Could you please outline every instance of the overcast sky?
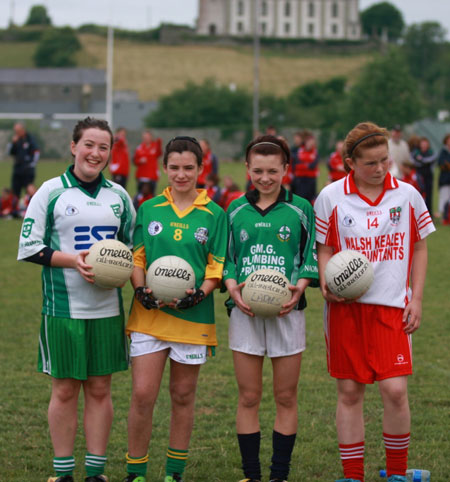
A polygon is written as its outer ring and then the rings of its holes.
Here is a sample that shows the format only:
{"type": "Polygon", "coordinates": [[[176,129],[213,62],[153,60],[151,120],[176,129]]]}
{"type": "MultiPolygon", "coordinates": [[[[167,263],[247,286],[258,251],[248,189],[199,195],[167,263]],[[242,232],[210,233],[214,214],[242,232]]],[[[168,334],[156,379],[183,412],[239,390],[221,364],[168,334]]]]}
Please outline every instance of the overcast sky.
{"type": "MultiPolygon", "coordinates": [[[[2,0],[2,13],[0,17],[0,28],[6,27],[12,15],[15,24],[22,25],[26,19],[31,6],[37,4],[45,5],[52,20],[53,24],[77,26],[87,23],[108,24],[111,19],[115,26],[130,29],[145,29],[158,26],[162,22],[189,24],[194,26],[198,10],[198,0],[51,0],[2,0]]],[[[448,31],[447,38],[449,38],[450,26],[450,0],[389,0],[401,11],[407,24],[432,20],[440,22],[448,31]]],[[[379,3],[380,0],[360,0],[360,9],[362,10],[375,3],[379,3]]]]}

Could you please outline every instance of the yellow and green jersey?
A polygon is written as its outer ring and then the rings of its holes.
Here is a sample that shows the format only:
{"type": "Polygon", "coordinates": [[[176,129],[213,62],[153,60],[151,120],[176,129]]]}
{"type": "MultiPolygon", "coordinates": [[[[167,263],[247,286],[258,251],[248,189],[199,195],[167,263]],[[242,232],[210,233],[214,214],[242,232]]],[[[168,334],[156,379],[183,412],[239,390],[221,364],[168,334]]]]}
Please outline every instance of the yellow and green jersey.
{"type": "MultiPolygon", "coordinates": [[[[246,280],[249,274],[259,269],[268,268],[281,271],[294,286],[300,278],[312,279],[311,286],[318,286],[318,276],[317,257],[315,245],[315,225],[313,208],[308,201],[287,191],[282,188],[276,202],[263,211],[256,205],[259,195],[257,190],[250,191],[231,203],[227,211],[228,222],[230,227],[227,256],[223,279],[235,279],[238,284],[246,280]]],[[[302,310],[306,305],[306,301],[303,295],[297,308],[302,310]]]]}
{"type": "MultiPolygon", "coordinates": [[[[166,188],[162,194],[142,204],[138,211],[136,226],[134,236],[134,255],[135,265],[142,268],[146,271],[152,262],[163,256],[174,255],[185,259],[192,267],[195,273],[197,290],[205,279],[221,279],[226,251],[227,233],[225,212],[219,206],[209,199],[205,190],[198,190],[198,196],[190,207],[181,212],[174,204],[170,188],[166,188]]],[[[213,293],[212,293],[199,304],[189,309],[177,310],[167,307],[161,309],[147,310],[137,301],[133,301],[127,327],[127,333],[134,332],[146,333],[162,340],[213,346],[217,345],[215,326],[213,293]]]]}

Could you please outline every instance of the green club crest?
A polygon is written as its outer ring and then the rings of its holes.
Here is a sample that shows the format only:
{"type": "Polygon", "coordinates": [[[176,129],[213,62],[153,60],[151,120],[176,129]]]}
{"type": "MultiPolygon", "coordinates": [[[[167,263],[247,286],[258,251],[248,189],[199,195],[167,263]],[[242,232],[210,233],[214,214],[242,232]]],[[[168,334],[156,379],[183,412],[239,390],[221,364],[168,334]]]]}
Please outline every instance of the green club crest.
{"type": "Polygon", "coordinates": [[[23,222],[22,233],[22,237],[27,238],[30,236],[32,229],[33,225],[35,222],[36,221],[32,218],[25,218],[23,222]]]}
{"type": "Polygon", "coordinates": [[[112,208],[114,215],[118,218],[120,218],[121,214],[120,208],[121,208],[120,204],[114,204],[109,206],[112,208]]]}

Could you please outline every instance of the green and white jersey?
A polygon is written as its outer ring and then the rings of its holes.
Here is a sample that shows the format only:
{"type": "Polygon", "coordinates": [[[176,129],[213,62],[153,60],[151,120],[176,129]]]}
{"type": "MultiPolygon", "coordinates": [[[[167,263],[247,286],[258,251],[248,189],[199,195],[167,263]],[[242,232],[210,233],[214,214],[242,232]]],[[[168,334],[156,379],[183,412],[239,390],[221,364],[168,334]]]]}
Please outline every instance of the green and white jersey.
{"type": "MultiPolygon", "coordinates": [[[[310,285],[317,286],[318,278],[317,256],[315,245],[315,223],[313,209],[310,203],[306,200],[289,192],[282,188],[276,202],[264,211],[255,206],[259,196],[258,190],[251,191],[231,203],[227,211],[230,231],[223,280],[235,279],[238,284],[246,280],[249,274],[259,269],[268,268],[280,271],[295,285],[299,279],[306,278],[314,280],[310,285]]],[[[297,308],[302,309],[306,305],[303,295],[297,308]]]]}
{"type": "MultiPolygon", "coordinates": [[[[62,176],[46,181],[32,198],[24,219],[19,244],[18,260],[23,260],[41,251],[45,246],[71,255],[89,249],[92,244],[103,239],[118,239],[131,247],[135,218],[135,211],[130,197],[120,185],[106,180],[103,176],[95,193],[91,195],[79,185],[76,179],[68,169],[62,176]]],[[[42,273],[43,295],[43,306],[42,313],[56,317],[88,319],[109,317],[119,315],[122,309],[120,289],[108,290],[99,288],[85,281],[76,269],[60,268],[44,266],[42,273]]]]}

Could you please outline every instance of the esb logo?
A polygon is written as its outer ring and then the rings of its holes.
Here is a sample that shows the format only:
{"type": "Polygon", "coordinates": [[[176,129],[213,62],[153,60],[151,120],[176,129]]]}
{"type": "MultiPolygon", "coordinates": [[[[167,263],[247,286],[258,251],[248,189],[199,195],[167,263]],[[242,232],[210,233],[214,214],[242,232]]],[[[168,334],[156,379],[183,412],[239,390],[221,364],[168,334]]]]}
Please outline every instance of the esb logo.
{"type": "Polygon", "coordinates": [[[100,241],[104,239],[115,239],[118,228],[117,226],[77,226],[73,228],[75,233],[74,240],[74,250],[88,250],[95,242],[100,241]]]}

